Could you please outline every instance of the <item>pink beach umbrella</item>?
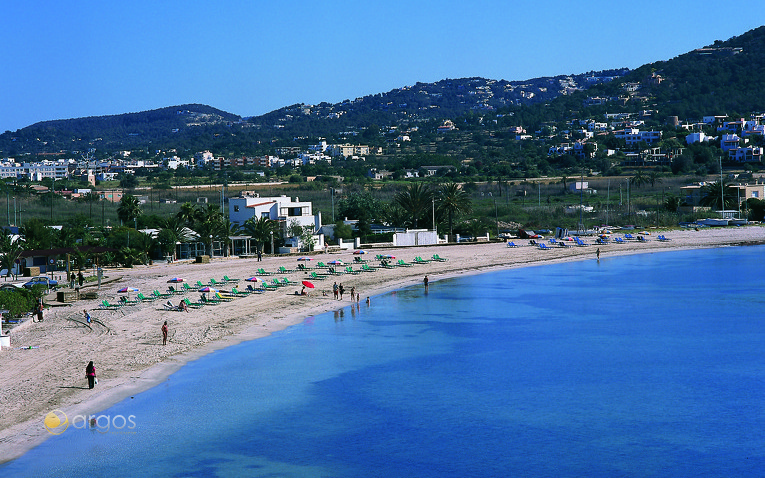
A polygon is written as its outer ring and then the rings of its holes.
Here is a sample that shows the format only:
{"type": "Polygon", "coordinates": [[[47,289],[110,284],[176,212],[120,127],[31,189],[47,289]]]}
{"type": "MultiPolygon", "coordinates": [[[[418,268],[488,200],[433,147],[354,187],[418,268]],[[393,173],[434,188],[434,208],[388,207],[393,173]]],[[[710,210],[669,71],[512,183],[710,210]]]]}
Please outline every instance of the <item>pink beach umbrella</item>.
{"type": "Polygon", "coordinates": [[[297,258],[297,261],[310,261],[313,259],[310,257],[305,256],[297,258]]]}
{"type": "Polygon", "coordinates": [[[134,292],[138,292],[139,290],[138,288],[130,287],[124,287],[120,289],[119,288],[118,293],[125,293],[134,292]]]}
{"type": "Polygon", "coordinates": [[[200,292],[210,293],[211,292],[218,292],[218,290],[214,288],[207,286],[204,287],[199,289],[200,292]]]}
{"type": "Polygon", "coordinates": [[[340,260],[332,260],[334,261],[329,261],[328,264],[333,265],[343,265],[344,263],[340,260]]]}
{"type": "Polygon", "coordinates": [[[382,255],[383,258],[390,259],[395,259],[396,257],[392,255],[388,254],[386,255],[382,255]]]}
{"type": "Polygon", "coordinates": [[[368,253],[367,251],[363,250],[357,250],[352,253],[356,255],[366,254],[368,253]]]}
{"type": "Polygon", "coordinates": [[[256,282],[261,281],[260,279],[254,276],[252,277],[248,277],[250,278],[245,279],[245,281],[250,282],[256,282]]]}
{"type": "Polygon", "coordinates": [[[185,279],[176,277],[167,281],[167,283],[180,283],[185,281],[183,280],[185,279]]]}

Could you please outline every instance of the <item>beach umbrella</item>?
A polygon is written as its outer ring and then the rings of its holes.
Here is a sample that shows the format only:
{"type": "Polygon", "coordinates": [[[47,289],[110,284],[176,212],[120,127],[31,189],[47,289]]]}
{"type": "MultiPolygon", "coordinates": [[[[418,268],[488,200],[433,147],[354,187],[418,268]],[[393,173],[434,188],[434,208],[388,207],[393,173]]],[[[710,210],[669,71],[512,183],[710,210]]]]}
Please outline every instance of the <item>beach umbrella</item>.
{"type": "Polygon", "coordinates": [[[184,279],[175,277],[167,281],[167,283],[179,283],[184,282],[184,279]]]}
{"type": "Polygon", "coordinates": [[[358,255],[363,254],[367,254],[368,252],[364,250],[357,250],[352,253],[358,255]]]}
{"type": "Polygon", "coordinates": [[[309,257],[304,256],[302,257],[297,258],[297,261],[311,261],[312,259],[313,258],[309,257]]]}
{"type": "Polygon", "coordinates": [[[199,289],[200,292],[207,292],[205,293],[214,292],[218,292],[218,290],[214,288],[207,286],[204,287],[199,289]]]}
{"type": "Polygon", "coordinates": [[[387,255],[383,255],[382,257],[388,259],[395,259],[395,256],[388,254],[387,255]]]}
{"type": "Polygon", "coordinates": [[[314,287],[314,285],[309,281],[305,280],[301,283],[306,287],[313,289],[314,287]]]}
{"type": "Polygon", "coordinates": [[[254,276],[252,277],[248,277],[250,278],[245,279],[245,281],[250,282],[256,282],[261,281],[260,279],[254,276]]]}
{"type": "Polygon", "coordinates": [[[333,265],[343,265],[344,263],[340,260],[332,260],[334,261],[329,261],[328,264],[333,265]]]}
{"type": "Polygon", "coordinates": [[[139,290],[138,288],[130,287],[124,287],[120,289],[119,288],[118,293],[123,293],[138,292],[139,290]]]}

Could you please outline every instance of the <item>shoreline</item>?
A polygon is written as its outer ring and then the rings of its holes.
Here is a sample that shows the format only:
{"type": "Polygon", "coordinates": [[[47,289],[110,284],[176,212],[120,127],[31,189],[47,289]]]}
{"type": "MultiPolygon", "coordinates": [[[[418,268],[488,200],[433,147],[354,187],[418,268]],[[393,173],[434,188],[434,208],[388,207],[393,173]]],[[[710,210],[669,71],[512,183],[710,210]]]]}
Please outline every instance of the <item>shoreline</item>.
{"type": "MultiPolygon", "coordinates": [[[[164,291],[170,278],[178,276],[192,283],[226,275],[243,279],[253,274],[258,266],[273,272],[280,266],[296,267],[295,257],[266,257],[261,263],[252,258],[217,258],[209,264],[174,263],[106,271],[109,278],[120,276],[118,280],[101,287],[98,300],[80,301],[71,306],[48,309],[43,323],[27,323],[11,331],[12,348],[0,351],[4,364],[0,374],[4,389],[0,394],[0,406],[5,411],[0,418],[0,464],[19,457],[51,436],[42,425],[45,415],[52,410],[63,410],[69,416],[94,414],[161,383],[187,363],[229,346],[263,337],[300,323],[308,317],[349,306],[350,300],[339,301],[321,295],[321,290],[328,291],[335,281],[360,288],[362,303],[366,298],[421,283],[426,273],[432,282],[466,274],[471,275],[500,270],[582,260],[594,260],[596,249],[600,248],[602,260],[632,254],[760,244],[765,243],[765,227],[750,226],[745,228],[672,231],[665,234],[671,241],[662,243],[649,235],[651,241],[566,248],[544,251],[528,245],[508,249],[504,243],[487,243],[379,249],[362,258],[371,258],[376,254],[392,254],[409,262],[417,255],[427,259],[437,253],[449,261],[333,277],[320,282],[312,281],[316,287],[308,298],[294,295],[305,275],[301,272],[275,275],[296,281],[297,285],[183,313],[158,309],[165,300],[109,311],[94,309],[105,296],[112,303],[118,289],[124,286],[137,287],[146,294],[154,289],[164,291]],[[88,360],[95,360],[100,382],[93,391],[85,386],[84,367],[88,360]],[[90,330],[67,319],[81,317],[83,307],[108,327],[94,326],[90,330]],[[162,346],[159,328],[166,319],[171,329],[167,346],[162,346]],[[39,345],[38,349],[22,349],[17,347],[39,345]]],[[[331,254],[313,254],[312,266],[319,262],[338,258],[352,265],[352,251],[331,254]]],[[[197,294],[188,293],[183,296],[196,300],[197,294]]]]}

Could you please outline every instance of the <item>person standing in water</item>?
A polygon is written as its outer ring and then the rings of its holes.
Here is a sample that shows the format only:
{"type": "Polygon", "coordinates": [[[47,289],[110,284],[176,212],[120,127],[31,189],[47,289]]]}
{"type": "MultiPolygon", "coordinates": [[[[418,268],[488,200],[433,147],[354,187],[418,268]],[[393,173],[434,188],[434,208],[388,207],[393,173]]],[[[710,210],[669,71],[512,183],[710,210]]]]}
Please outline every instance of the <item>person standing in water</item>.
{"type": "Polygon", "coordinates": [[[429,279],[427,275],[426,274],[423,280],[424,286],[426,288],[427,288],[429,284],[429,279]]]}
{"type": "Polygon", "coordinates": [[[600,249],[598,248],[596,252],[597,259],[599,262],[600,254],[600,249]]]}

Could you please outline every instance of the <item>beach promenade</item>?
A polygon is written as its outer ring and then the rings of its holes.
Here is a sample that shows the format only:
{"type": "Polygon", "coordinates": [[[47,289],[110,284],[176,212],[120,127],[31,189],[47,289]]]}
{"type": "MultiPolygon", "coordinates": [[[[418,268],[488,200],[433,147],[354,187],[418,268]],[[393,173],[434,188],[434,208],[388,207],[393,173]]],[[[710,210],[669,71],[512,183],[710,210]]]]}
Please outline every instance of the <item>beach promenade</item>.
{"type": "MultiPolygon", "coordinates": [[[[50,436],[42,424],[47,413],[60,408],[69,416],[95,414],[111,405],[160,383],[187,362],[218,349],[246,340],[255,339],[298,323],[308,316],[349,306],[351,286],[360,292],[362,305],[369,296],[411,285],[421,286],[426,273],[431,283],[452,276],[565,261],[596,260],[596,251],[600,249],[600,262],[619,255],[686,249],[765,243],[765,228],[758,226],[735,228],[672,231],[663,233],[670,241],[658,241],[656,232],[649,236],[649,242],[626,241],[622,244],[595,245],[594,238],[587,238],[588,247],[554,247],[549,252],[530,245],[527,240],[515,240],[521,247],[509,248],[503,243],[487,243],[372,250],[360,257],[377,267],[374,254],[390,254],[409,263],[417,256],[428,260],[435,254],[448,260],[328,277],[324,280],[312,280],[305,271],[277,273],[279,267],[297,269],[296,256],[265,257],[259,262],[252,258],[215,258],[209,265],[181,262],[124,269],[108,269],[97,300],[79,301],[70,306],[57,306],[46,310],[44,323],[29,321],[11,331],[12,348],[0,350],[0,462],[12,459],[50,436]],[[297,284],[183,312],[166,310],[163,305],[168,299],[175,305],[184,297],[196,302],[201,294],[193,292],[111,310],[98,310],[101,301],[118,302],[120,288],[132,287],[147,295],[156,289],[164,293],[169,287],[168,280],[177,276],[188,283],[219,281],[225,276],[241,279],[237,288],[246,289],[245,278],[256,276],[266,280],[287,278],[297,284]],[[92,360],[97,368],[98,383],[92,391],[88,389],[84,371],[87,363],[92,360]],[[294,295],[303,280],[310,280],[315,286],[307,296],[294,295]],[[343,301],[333,299],[332,286],[335,281],[347,290],[343,301]],[[166,320],[169,326],[168,343],[163,346],[161,328],[166,320]],[[91,324],[84,324],[83,309],[87,309],[94,320],[91,324]],[[276,273],[272,276],[258,276],[257,268],[276,273]]],[[[342,253],[310,254],[313,260],[305,264],[312,268],[320,261],[340,260],[358,270],[350,250],[342,253]]],[[[231,285],[220,285],[219,290],[230,290],[231,285]]]]}

